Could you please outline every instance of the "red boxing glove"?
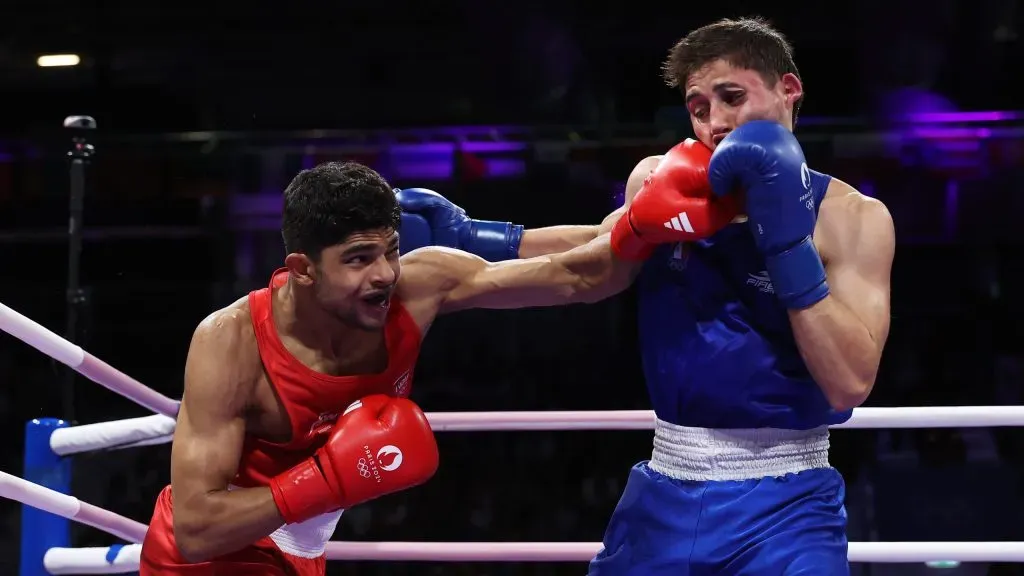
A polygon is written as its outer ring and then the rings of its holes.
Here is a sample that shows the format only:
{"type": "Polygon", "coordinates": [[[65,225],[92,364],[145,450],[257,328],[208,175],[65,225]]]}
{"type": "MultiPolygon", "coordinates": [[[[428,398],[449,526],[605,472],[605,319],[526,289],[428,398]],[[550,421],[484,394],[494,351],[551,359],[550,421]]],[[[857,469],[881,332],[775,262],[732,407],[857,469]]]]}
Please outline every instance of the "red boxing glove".
{"type": "Polygon", "coordinates": [[[311,458],[272,479],[270,486],[275,501],[286,523],[297,523],[316,516],[354,505],[421,484],[433,476],[437,469],[439,457],[435,439],[425,415],[419,407],[408,399],[373,394],[354,403],[340,416],[326,444],[311,458]]]}
{"type": "Polygon", "coordinates": [[[625,215],[616,222],[611,233],[612,249],[618,257],[625,260],[645,260],[658,244],[691,241],[707,238],[720,230],[739,214],[740,206],[736,194],[714,198],[708,179],[708,168],[712,153],[707,147],[694,139],[687,139],[667,152],[633,199],[625,215]]]}

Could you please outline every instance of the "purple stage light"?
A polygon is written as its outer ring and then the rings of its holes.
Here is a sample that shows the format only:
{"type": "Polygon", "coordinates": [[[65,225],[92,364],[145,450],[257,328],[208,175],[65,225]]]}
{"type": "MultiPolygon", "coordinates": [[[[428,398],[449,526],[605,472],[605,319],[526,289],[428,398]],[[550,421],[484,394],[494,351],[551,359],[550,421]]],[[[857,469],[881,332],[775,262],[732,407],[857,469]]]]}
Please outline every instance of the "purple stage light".
{"type": "Polygon", "coordinates": [[[896,119],[919,124],[975,123],[1024,120],[1024,113],[1009,111],[975,111],[973,112],[928,112],[910,113],[897,116],[896,119]]]}

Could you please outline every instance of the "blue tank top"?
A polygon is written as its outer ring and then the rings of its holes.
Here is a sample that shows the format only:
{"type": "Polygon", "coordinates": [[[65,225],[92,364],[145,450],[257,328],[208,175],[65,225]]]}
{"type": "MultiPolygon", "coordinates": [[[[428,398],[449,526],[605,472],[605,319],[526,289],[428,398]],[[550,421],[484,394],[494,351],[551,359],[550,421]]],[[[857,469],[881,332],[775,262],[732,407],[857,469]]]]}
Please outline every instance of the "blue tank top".
{"type": "MultiPolygon", "coordinates": [[[[837,412],[832,408],[809,373],[797,349],[785,308],[777,300],[762,256],[757,249],[747,222],[731,224],[709,239],[693,243],[661,246],[645,264],[638,278],[641,356],[649,393],[657,418],[677,425],[710,428],[775,428],[801,430],[846,421],[852,411],[837,412]]],[[[811,186],[817,210],[831,180],[829,176],[811,170],[811,186]]]]}

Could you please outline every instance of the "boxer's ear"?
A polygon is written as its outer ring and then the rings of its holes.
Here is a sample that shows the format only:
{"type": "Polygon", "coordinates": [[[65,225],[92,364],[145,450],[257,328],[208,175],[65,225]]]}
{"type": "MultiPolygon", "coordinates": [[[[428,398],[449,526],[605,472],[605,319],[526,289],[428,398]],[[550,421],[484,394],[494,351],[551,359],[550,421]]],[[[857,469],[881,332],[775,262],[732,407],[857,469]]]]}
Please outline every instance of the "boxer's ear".
{"type": "Polygon", "coordinates": [[[314,283],[316,276],[316,267],[314,262],[305,253],[289,253],[285,259],[285,266],[288,270],[290,275],[299,285],[308,286],[314,283]]]}
{"type": "Polygon", "coordinates": [[[786,102],[787,107],[791,109],[799,100],[803,98],[804,92],[801,80],[794,73],[785,73],[780,79],[777,88],[781,93],[786,102]]]}

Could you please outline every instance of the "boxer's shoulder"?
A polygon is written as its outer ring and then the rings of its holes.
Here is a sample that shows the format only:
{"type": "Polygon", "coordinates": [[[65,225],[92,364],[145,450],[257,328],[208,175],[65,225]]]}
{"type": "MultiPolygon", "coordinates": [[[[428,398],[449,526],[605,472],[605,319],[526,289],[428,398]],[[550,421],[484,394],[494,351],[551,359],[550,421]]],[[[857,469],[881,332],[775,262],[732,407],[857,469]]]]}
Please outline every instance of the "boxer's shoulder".
{"type": "Polygon", "coordinates": [[[457,249],[439,246],[430,246],[421,248],[402,256],[402,273],[396,286],[395,295],[399,300],[424,334],[436,317],[446,294],[455,288],[463,277],[462,271],[467,270],[467,264],[472,262],[479,263],[484,261],[479,257],[457,249]]]}
{"type": "Polygon", "coordinates": [[[625,189],[625,205],[630,204],[633,198],[642,186],[647,177],[657,168],[663,156],[660,155],[646,157],[637,163],[628,178],[625,189]]]}
{"type": "Polygon", "coordinates": [[[240,380],[255,382],[261,373],[258,347],[247,298],[241,298],[231,304],[211,313],[200,322],[193,335],[192,348],[199,348],[198,352],[215,355],[223,361],[229,360],[235,367],[240,380]]]}
{"type": "Polygon", "coordinates": [[[450,288],[457,280],[458,273],[467,259],[477,261],[479,257],[458,249],[441,246],[427,246],[402,255],[402,272],[396,288],[396,293],[403,301],[424,296],[430,296],[450,288]]]}
{"type": "Polygon", "coordinates": [[[254,330],[252,325],[249,301],[247,297],[243,297],[228,305],[211,313],[200,322],[197,328],[197,332],[215,334],[224,338],[251,336],[255,340],[254,330]]]}
{"type": "Polygon", "coordinates": [[[849,184],[833,177],[821,202],[818,219],[815,229],[815,242],[824,260],[841,249],[852,247],[863,235],[882,239],[893,235],[893,221],[888,209],[882,201],[865,195],[849,184]]]}
{"type": "Polygon", "coordinates": [[[644,158],[637,163],[634,169],[637,170],[654,170],[659,164],[664,157],[664,155],[652,155],[644,158]]]}
{"type": "Polygon", "coordinates": [[[185,368],[185,391],[183,395],[183,410],[193,415],[200,413],[208,416],[229,414],[233,417],[249,411],[256,397],[256,386],[261,374],[259,358],[255,343],[255,335],[248,316],[248,306],[236,302],[210,314],[199,323],[192,336],[185,368]]]}

